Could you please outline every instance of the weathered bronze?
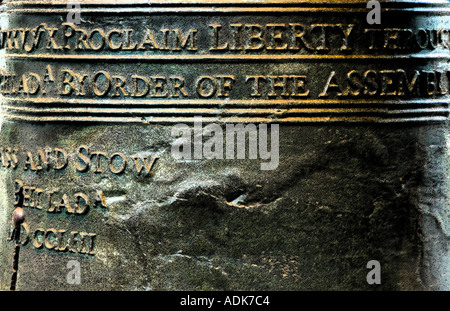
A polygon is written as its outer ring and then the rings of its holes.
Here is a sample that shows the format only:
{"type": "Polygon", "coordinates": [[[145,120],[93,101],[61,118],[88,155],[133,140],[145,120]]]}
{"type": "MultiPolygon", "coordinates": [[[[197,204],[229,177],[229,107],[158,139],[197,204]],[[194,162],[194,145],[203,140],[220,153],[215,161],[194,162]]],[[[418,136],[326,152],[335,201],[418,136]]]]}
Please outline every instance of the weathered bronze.
{"type": "MultiPolygon", "coordinates": [[[[0,91],[3,120],[0,141],[0,289],[35,290],[383,290],[449,289],[449,254],[448,150],[450,7],[447,1],[381,1],[381,25],[367,23],[367,1],[245,0],[222,1],[82,0],[79,7],[64,0],[9,0],[2,4],[0,43],[1,53],[0,91]],[[261,151],[262,136],[258,140],[259,155],[252,157],[250,148],[240,160],[238,151],[225,155],[228,125],[254,125],[260,134],[267,124],[271,148],[279,136],[279,159],[272,170],[261,169],[268,160],[261,151]],[[192,150],[182,150],[193,157],[176,158],[173,148],[180,128],[192,129],[192,150]],[[381,284],[368,284],[368,262],[375,260],[381,264],[381,284]],[[223,132],[223,144],[215,145],[215,158],[205,157],[207,143],[214,133],[223,132]],[[80,282],[72,282],[69,261],[79,262],[80,282]]],[[[249,133],[246,148],[252,143],[249,133]]]]}

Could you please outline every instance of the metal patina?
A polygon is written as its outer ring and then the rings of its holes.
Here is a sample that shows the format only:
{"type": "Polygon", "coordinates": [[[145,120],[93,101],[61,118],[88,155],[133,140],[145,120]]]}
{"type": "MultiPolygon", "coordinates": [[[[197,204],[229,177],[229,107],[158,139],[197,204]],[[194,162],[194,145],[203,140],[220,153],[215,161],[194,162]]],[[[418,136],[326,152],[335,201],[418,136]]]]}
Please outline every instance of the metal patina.
{"type": "Polygon", "coordinates": [[[1,64],[0,86],[2,114],[0,145],[0,289],[35,290],[388,290],[449,289],[448,256],[449,217],[448,190],[449,37],[450,7],[447,1],[381,1],[381,25],[367,23],[367,1],[207,0],[200,1],[82,0],[77,11],[67,6],[68,1],[3,0],[0,32],[1,64]],[[204,125],[216,124],[225,131],[227,124],[279,125],[279,164],[272,170],[261,170],[261,160],[251,158],[237,159],[175,158],[172,151],[174,126],[180,123],[190,127],[200,117],[204,125]],[[369,285],[367,263],[373,259],[381,263],[381,284],[369,285]],[[79,261],[81,284],[68,283],[68,262],[79,261]],[[79,24],[67,16],[79,13],[79,24]]]}

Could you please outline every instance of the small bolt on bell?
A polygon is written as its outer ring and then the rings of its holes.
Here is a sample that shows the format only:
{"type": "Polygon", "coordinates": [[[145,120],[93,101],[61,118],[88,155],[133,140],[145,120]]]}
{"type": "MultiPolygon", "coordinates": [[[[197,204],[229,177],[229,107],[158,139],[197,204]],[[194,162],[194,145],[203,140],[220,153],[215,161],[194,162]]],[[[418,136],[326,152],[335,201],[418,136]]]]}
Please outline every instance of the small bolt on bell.
{"type": "Polygon", "coordinates": [[[19,267],[20,239],[20,232],[21,226],[25,220],[25,214],[23,208],[21,207],[23,203],[23,195],[19,193],[19,199],[16,207],[13,212],[11,221],[14,226],[12,236],[15,241],[15,248],[13,262],[13,271],[11,279],[11,283],[10,290],[15,292],[17,280],[17,275],[19,267]]]}
{"type": "Polygon", "coordinates": [[[25,216],[24,211],[22,207],[16,207],[16,208],[13,212],[12,218],[12,222],[14,226],[16,229],[24,222],[25,218],[25,216]]]}

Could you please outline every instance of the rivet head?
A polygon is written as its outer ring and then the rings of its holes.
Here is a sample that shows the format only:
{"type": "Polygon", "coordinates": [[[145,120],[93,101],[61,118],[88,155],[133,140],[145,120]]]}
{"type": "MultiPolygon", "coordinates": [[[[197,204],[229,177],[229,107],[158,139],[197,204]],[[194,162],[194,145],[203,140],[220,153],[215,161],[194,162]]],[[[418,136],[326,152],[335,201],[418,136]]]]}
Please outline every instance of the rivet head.
{"type": "Polygon", "coordinates": [[[24,212],[22,208],[21,207],[17,207],[14,211],[12,217],[12,221],[14,225],[16,228],[18,227],[24,222],[25,218],[24,212]]]}

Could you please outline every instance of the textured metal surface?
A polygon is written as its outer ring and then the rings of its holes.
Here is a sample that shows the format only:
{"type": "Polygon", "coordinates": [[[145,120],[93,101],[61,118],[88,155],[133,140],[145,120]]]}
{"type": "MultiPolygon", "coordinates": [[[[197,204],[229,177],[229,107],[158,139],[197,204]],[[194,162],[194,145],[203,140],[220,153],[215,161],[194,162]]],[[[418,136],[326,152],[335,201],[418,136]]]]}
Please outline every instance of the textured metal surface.
{"type": "Polygon", "coordinates": [[[446,156],[450,139],[447,128],[449,96],[449,2],[403,1],[382,2],[382,25],[367,25],[365,1],[97,1],[80,1],[81,25],[66,23],[67,1],[7,1],[3,6],[0,42],[2,66],[0,89],[2,104],[0,191],[0,289],[9,289],[15,246],[11,238],[11,217],[22,196],[25,221],[21,227],[19,267],[15,285],[18,290],[208,290],[379,290],[448,289],[448,178],[446,156]],[[173,123],[191,123],[200,115],[204,124],[217,123],[224,129],[230,123],[280,124],[280,165],[273,171],[260,171],[260,161],[208,159],[176,160],[171,153],[173,123]],[[368,285],[366,263],[377,259],[382,265],[382,285],[368,285]],[[81,285],[69,284],[67,264],[71,259],[81,263],[81,285]]]}

